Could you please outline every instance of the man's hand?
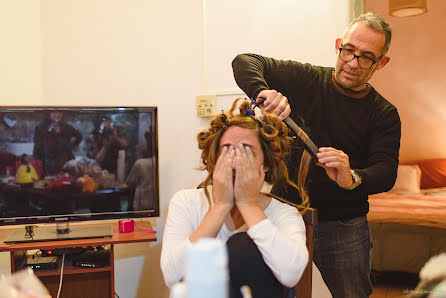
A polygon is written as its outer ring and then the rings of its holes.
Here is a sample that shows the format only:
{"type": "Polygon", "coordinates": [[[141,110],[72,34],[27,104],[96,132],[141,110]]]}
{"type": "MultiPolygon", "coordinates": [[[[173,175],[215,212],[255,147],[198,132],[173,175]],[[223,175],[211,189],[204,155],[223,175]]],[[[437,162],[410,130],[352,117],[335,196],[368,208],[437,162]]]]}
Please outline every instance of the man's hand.
{"type": "Polygon", "coordinates": [[[229,148],[225,146],[222,150],[216,164],[215,168],[213,172],[213,183],[212,194],[214,201],[215,206],[221,206],[227,208],[230,210],[234,204],[234,195],[232,162],[235,154],[235,149],[231,146],[229,148]]]}
{"type": "Polygon", "coordinates": [[[291,109],[287,98],[280,93],[275,90],[263,90],[258,94],[257,99],[257,103],[260,99],[258,98],[266,98],[266,100],[260,107],[263,113],[270,113],[277,116],[282,120],[288,117],[291,111],[291,109]]]}
{"type": "Polygon", "coordinates": [[[321,147],[317,153],[318,161],[318,165],[324,168],[329,178],[337,183],[341,187],[345,188],[350,186],[354,183],[350,169],[349,156],[340,150],[334,148],[328,147],[321,147]]]}

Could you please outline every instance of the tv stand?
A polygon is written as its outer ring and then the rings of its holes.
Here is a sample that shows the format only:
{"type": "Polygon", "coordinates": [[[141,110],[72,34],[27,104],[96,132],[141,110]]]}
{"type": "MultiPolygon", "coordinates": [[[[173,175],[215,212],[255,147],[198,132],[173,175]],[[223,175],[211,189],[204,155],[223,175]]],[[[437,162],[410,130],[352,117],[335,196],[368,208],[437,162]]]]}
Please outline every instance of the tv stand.
{"type": "Polygon", "coordinates": [[[49,241],[72,240],[77,239],[100,238],[105,238],[112,237],[113,231],[113,227],[111,224],[103,225],[87,225],[69,226],[67,222],[61,226],[59,224],[55,227],[45,227],[25,226],[25,231],[21,230],[14,231],[3,241],[8,244],[49,241]]]}
{"type": "MultiPolygon", "coordinates": [[[[114,244],[118,244],[156,241],[156,234],[139,229],[129,233],[119,233],[118,227],[118,223],[112,223],[112,236],[107,238],[97,238],[33,242],[9,244],[4,242],[10,234],[19,231],[24,234],[23,229],[0,229],[0,251],[9,251],[11,262],[11,274],[25,267],[26,253],[27,250],[44,250],[69,249],[82,247],[107,246],[110,261],[108,265],[98,268],[85,268],[73,267],[69,259],[65,259],[64,273],[61,296],[67,298],[72,297],[95,298],[114,297],[114,244]]],[[[36,270],[35,273],[46,286],[52,297],[56,297],[59,283],[61,257],[57,269],[47,270],[36,270]]],[[[148,221],[134,223],[138,226],[151,229],[151,225],[148,221]]],[[[90,228],[99,225],[93,224],[75,226],[77,227],[85,226],[90,228]]]]}

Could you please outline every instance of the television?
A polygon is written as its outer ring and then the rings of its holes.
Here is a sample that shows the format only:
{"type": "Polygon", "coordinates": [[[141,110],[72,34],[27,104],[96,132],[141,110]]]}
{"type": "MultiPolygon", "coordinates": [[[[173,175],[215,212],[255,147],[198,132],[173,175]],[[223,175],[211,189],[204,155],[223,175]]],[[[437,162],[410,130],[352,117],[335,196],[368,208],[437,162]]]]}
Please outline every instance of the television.
{"type": "MultiPolygon", "coordinates": [[[[159,216],[158,140],[157,107],[65,107],[59,106],[43,107],[32,106],[22,107],[2,106],[0,112],[0,225],[12,225],[23,224],[29,227],[38,223],[58,223],[57,234],[67,234],[66,238],[57,235],[58,239],[70,238],[69,234],[72,230],[66,223],[75,221],[153,217],[159,216]]],[[[31,241],[36,240],[28,235],[31,241]]]]}

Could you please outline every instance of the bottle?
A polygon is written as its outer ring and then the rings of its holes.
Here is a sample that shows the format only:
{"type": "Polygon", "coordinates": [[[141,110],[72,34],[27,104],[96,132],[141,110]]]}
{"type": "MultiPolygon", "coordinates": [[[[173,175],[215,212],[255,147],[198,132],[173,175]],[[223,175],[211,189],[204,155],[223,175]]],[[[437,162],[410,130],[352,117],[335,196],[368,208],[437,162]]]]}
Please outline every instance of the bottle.
{"type": "Polygon", "coordinates": [[[187,298],[229,298],[229,292],[228,255],[226,246],[224,241],[212,238],[202,238],[192,245],[188,252],[186,261],[185,282],[187,290],[187,298]]]}
{"type": "Polygon", "coordinates": [[[170,293],[170,298],[187,298],[187,290],[186,286],[184,282],[179,282],[173,286],[170,293]]]}

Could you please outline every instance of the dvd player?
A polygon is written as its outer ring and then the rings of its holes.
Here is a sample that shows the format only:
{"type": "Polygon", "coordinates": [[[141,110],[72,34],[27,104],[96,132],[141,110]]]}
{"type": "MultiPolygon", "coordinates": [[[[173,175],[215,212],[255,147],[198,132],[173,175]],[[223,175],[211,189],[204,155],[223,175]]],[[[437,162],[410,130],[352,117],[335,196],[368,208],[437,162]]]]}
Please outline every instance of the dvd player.
{"type": "Polygon", "coordinates": [[[72,264],[74,267],[95,268],[101,268],[109,265],[109,251],[105,250],[107,251],[87,251],[78,255],[73,256],[72,260],[72,264]]]}
{"type": "Polygon", "coordinates": [[[33,255],[31,256],[27,256],[25,266],[30,268],[34,270],[52,270],[57,269],[58,263],[58,258],[56,257],[46,257],[37,255],[33,255]]]}

